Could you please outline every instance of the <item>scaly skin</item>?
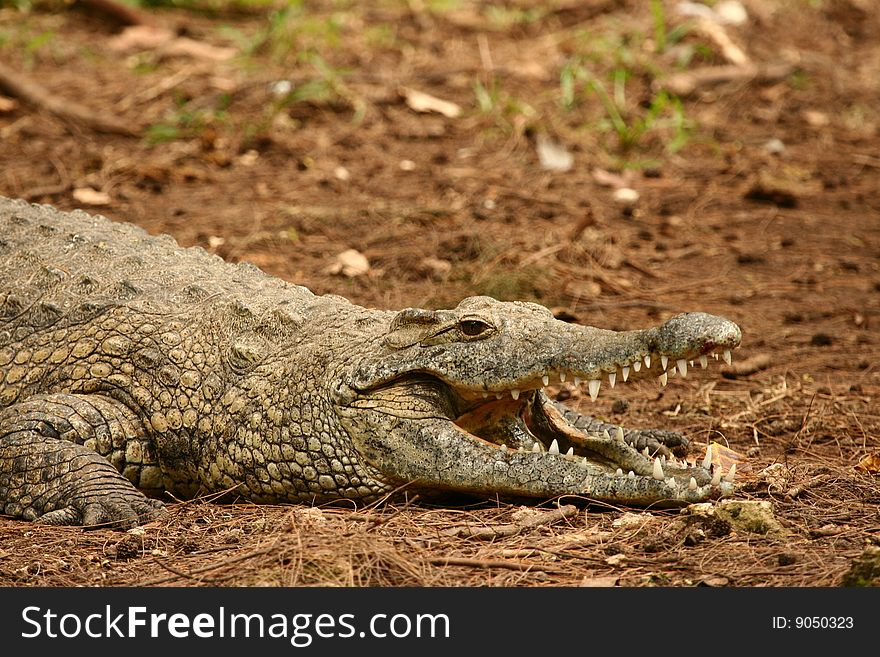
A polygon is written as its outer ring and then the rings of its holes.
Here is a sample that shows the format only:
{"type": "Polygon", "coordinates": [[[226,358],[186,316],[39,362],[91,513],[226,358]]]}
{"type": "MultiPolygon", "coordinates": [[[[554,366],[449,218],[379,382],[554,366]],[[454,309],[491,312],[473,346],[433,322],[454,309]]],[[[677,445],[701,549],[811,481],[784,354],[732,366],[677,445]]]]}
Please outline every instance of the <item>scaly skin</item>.
{"type": "Polygon", "coordinates": [[[161,504],[144,496],[170,492],[180,497],[219,492],[257,502],[373,501],[405,485],[410,490],[457,491],[486,496],[544,498],[565,495],[632,505],[674,505],[730,494],[734,485],[704,467],[679,463],[672,455],[686,453],[687,441],[673,432],[626,430],[580,415],[549,399],[541,389],[552,382],[661,375],[661,355],[679,364],[738,346],[740,329],[727,320],[700,313],[680,315],[655,328],[621,333],[560,322],[540,305],[472,297],[450,310],[407,309],[399,312],[364,309],[336,296],[316,296],[306,289],[268,276],[251,265],[231,265],[198,249],[181,249],[170,237],[155,238],[130,225],[0,198],[0,511],[12,516],[52,523],[132,525],[154,516],[161,504]]]}

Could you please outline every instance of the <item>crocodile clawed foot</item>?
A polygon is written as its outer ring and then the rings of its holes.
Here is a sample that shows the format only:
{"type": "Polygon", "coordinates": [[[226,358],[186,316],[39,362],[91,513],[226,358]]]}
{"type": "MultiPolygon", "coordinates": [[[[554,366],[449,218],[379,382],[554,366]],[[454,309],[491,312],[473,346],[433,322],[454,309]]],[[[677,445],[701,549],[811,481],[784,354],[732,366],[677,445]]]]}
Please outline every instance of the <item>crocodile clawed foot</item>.
{"type": "Polygon", "coordinates": [[[48,512],[35,519],[37,523],[53,525],[78,525],[90,528],[103,527],[117,529],[130,529],[155,519],[167,512],[162,502],[144,497],[137,491],[132,490],[131,495],[117,494],[104,495],[99,500],[77,499],[67,506],[48,512]]]}

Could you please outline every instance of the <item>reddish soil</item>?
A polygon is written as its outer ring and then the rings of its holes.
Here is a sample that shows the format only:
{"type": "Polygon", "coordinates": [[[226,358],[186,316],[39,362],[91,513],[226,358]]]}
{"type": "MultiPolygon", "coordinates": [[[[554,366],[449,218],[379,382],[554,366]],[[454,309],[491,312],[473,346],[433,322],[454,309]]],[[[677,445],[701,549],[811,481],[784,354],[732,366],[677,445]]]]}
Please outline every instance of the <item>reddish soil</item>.
{"type": "Polygon", "coordinates": [[[202,2],[211,11],[149,11],[151,21],[193,41],[117,48],[122,25],[77,3],[44,2],[25,12],[0,8],[0,62],[69,110],[72,101],[125,125],[132,135],[110,133],[93,121],[70,119],[7,84],[0,91],[0,194],[130,221],[309,287],[376,308],[447,307],[473,293],[537,301],[576,321],[609,328],[642,328],[683,310],[703,310],[738,321],[745,337],[732,366],[711,365],[668,384],[619,385],[594,403],[575,389],[557,391],[579,409],[634,427],[662,426],[686,433],[700,455],[711,440],[740,454],[738,500],[770,503],[768,522],[746,527],[730,519],[694,519],[674,511],[587,508],[529,523],[532,513],[553,514],[553,502],[529,510],[503,503],[439,506],[415,500],[360,509],[171,503],[167,516],[136,533],[46,527],[0,518],[0,585],[402,585],[837,586],[866,547],[880,543],[880,482],[876,465],[855,466],[880,450],[880,130],[880,9],[869,0],[747,1],[748,22],[723,28],[756,66],[786,66],[785,74],[704,85],[661,108],[671,76],[729,63],[717,41],[686,22],[668,1],[660,33],[647,3],[624,0],[535,2],[305,2],[306,11],[284,23],[271,7],[247,10],[246,3],[202,2]],[[402,89],[411,88],[459,105],[459,116],[412,110],[402,89]],[[547,134],[574,158],[567,172],[542,168],[536,148],[547,134]],[[336,256],[349,248],[366,255],[371,269],[356,277],[330,273],[336,256]],[[613,196],[622,183],[639,192],[636,205],[622,206],[613,196]],[[589,74],[599,81],[619,116],[588,88],[589,74]],[[573,95],[560,83],[572,71],[573,95]]]}

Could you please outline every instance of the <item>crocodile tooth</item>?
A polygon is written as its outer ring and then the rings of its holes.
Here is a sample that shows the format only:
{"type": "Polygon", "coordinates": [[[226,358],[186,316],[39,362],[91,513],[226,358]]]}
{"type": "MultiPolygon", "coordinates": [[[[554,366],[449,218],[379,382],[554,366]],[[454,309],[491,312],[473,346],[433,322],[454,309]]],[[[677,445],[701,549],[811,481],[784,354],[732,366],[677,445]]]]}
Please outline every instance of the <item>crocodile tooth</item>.
{"type": "Polygon", "coordinates": [[[615,473],[617,477],[623,476],[623,472],[621,468],[617,468],[616,472],[615,473]]]}
{"type": "Polygon", "coordinates": [[[631,470],[630,469],[627,476],[630,478],[635,478],[635,473],[631,470]]]}
{"type": "Polygon", "coordinates": [[[695,478],[691,476],[688,486],[689,490],[693,491],[697,489],[697,482],[695,478]]]}
{"type": "Polygon", "coordinates": [[[661,359],[661,368],[666,371],[668,362],[668,357],[662,354],[661,359]]]}
{"type": "Polygon", "coordinates": [[[673,368],[667,371],[665,374],[667,374],[669,378],[673,378],[676,376],[677,370],[674,365],[673,368]]]}
{"type": "Polygon", "coordinates": [[[668,376],[666,372],[665,372],[658,377],[660,382],[663,386],[667,385],[668,380],[668,376]]]}
{"type": "Polygon", "coordinates": [[[501,399],[503,395],[500,393],[496,393],[495,396],[497,400],[499,400],[501,399]]]}
{"type": "Polygon", "coordinates": [[[610,441],[611,439],[611,437],[607,429],[603,430],[603,437],[605,440],[610,441]]]}
{"type": "Polygon", "coordinates": [[[726,349],[723,353],[723,358],[726,364],[730,365],[732,360],[731,351],[726,349]]]}
{"type": "Polygon", "coordinates": [[[579,386],[582,380],[580,377],[575,376],[573,381],[575,386],[579,386]]]}
{"type": "Polygon", "coordinates": [[[621,372],[623,381],[626,382],[628,378],[630,370],[631,369],[627,366],[623,366],[621,372]]]}
{"type": "Polygon", "coordinates": [[[642,364],[640,360],[635,360],[632,365],[633,369],[635,372],[639,372],[641,368],[641,364],[642,364]]]}
{"type": "Polygon", "coordinates": [[[661,454],[660,459],[661,463],[665,468],[666,464],[666,456],[661,454]]]}
{"type": "Polygon", "coordinates": [[[650,455],[649,449],[646,445],[641,453],[646,457],[649,457],[650,455]]]}
{"type": "Polygon", "coordinates": [[[517,450],[518,451],[516,452],[521,454],[526,452],[526,451],[523,446],[520,445],[517,450]]]}
{"type": "Polygon", "coordinates": [[[706,355],[704,354],[699,357],[699,363],[700,361],[701,368],[706,368],[708,364],[708,359],[706,355]]]}
{"type": "Polygon", "coordinates": [[[665,478],[661,462],[659,458],[655,458],[653,464],[653,478],[659,480],[664,480],[665,478]]]}
{"type": "Polygon", "coordinates": [[[506,453],[508,452],[508,448],[506,444],[502,443],[500,446],[500,450],[502,453],[506,453]]]}
{"type": "Polygon", "coordinates": [[[482,397],[485,398],[483,399],[488,398],[488,392],[484,392],[486,391],[482,392],[482,397]]]}
{"type": "Polygon", "coordinates": [[[566,374],[563,370],[559,375],[560,378],[560,382],[565,382],[566,378],[566,374]]]}
{"type": "Polygon", "coordinates": [[[617,427],[615,438],[620,442],[624,442],[624,432],[622,428],[623,427],[617,427]]]}
{"type": "Polygon", "coordinates": [[[722,468],[718,467],[714,472],[711,481],[711,485],[716,486],[720,484],[722,477],[722,468]]]}
{"type": "Polygon", "coordinates": [[[646,368],[650,369],[651,365],[651,358],[650,354],[644,356],[644,360],[645,366],[646,368]]]}
{"type": "Polygon", "coordinates": [[[548,450],[549,455],[550,454],[557,455],[560,453],[558,443],[556,439],[553,439],[553,440],[548,450]]]}
{"type": "Polygon", "coordinates": [[[584,456],[579,464],[583,467],[589,467],[589,462],[586,456],[584,456]]]}
{"type": "Polygon", "coordinates": [[[614,388],[616,381],[616,372],[613,372],[608,374],[608,378],[609,382],[611,388],[614,388]]]}
{"type": "Polygon", "coordinates": [[[549,384],[549,376],[545,374],[545,375],[542,376],[542,382],[543,386],[548,386],[549,384]]]}
{"type": "Polygon", "coordinates": [[[591,379],[588,384],[589,392],[591,400],[595,401],[598,395],[601,383],[598,379],[591,379]]]}
{"type": "Polygon", "coordinates": [[[510,392],[513,399],[515,400],[519,399],[520,391],[516,389],[512,389],[510,392]]]}
{"type": "Polygon", "coordinates": [[[572,459],[574,456],[574,452],[573,447],[569,447],[569,448],[564,456],[568,459],[572,459]]]}
{"type": "Polygon", "coordinates": [[[717,353],[712,353],[713,358],[716,360],[718,360],[719,356],[719,354],[717,353]]]}
{"type": "Polygon", "coordinates": [[[729,472],[724,476],[724,481],[729,483],[733,483],[736,471],[736,465],[737,464],[733,463],[730,468],[729,472]]]}
{"type": "Polygon", "coordinates": [[[539,442],[535,442],[532,447],[532,453],[540,453],[542,450],[539,442]]]}
{"type": "Polygon", "coordinates": [[[711,444],[707,446],[707,448],[705,457],[702,463],[702,467],[707,470],[709,469],[712,463],[712,446],[711,444]]]}
{"type": "Polygon", "coordinates": [[[685,359],[678,359],[676,362],[677,369],[683,378],[687,376],[687,372],[688,364],[685,359]]]}

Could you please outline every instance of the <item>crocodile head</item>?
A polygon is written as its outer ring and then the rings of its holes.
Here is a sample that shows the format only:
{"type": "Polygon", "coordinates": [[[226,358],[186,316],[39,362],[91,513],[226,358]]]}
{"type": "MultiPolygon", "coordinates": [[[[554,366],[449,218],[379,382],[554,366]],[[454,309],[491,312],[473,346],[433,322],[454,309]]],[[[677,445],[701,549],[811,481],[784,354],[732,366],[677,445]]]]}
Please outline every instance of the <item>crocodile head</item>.
{"type": "Polygon", "coordinates": [[[382,336],[348,370],[337,395],[337,407],[345,428],[363,458],[382,479],[429,489],[446,489],[491,496],[551,497],[566,494],[623,504],[681,504],[732,493],[732,472],[722,478],[708,456],[700,466],[676,460],[688,442],[673,432],[627,430],[580,415],[551,400],[542,389],[561,382],[584,386],[594,400],[602,386],[640,378],[659,378],[664,385],[669,375],[687,376],[689,363],[706,366],[709,356],[730,358],[730,350],[740,345],[740,327],[726,319],[702,313],[679,314],[655,328],[618,332],[558,321],[545,307],[532,303],[502,302],[486,297],[470,297],[451,310],[406,309],[392,316],[382,336]]]}

